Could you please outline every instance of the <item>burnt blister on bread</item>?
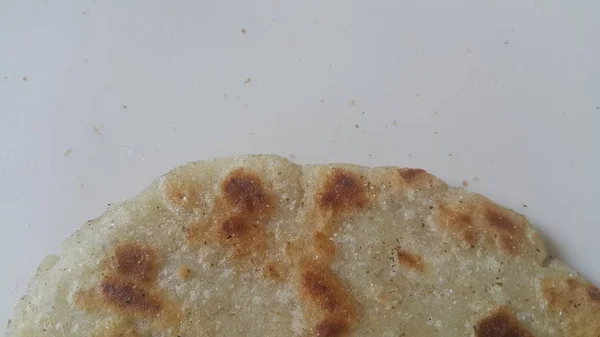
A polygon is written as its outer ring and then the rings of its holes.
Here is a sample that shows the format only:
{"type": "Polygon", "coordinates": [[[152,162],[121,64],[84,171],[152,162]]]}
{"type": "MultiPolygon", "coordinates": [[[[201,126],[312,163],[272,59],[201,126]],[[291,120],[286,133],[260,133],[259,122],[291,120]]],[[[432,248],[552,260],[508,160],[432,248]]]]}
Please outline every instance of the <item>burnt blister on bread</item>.
{"type": "Polygon", "coordinates": [[[522,325],[515,315],[506,308],[500,308],[482,319],[474,326],[475,337],[533,337],[533,335],[524,327],[522,325]]]}

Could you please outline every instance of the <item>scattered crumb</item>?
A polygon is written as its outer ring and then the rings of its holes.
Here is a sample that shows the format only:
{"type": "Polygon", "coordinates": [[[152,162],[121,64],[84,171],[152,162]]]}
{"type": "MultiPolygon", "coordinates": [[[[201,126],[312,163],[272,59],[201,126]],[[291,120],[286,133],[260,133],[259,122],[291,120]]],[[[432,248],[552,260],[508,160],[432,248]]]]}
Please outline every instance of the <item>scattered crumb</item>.
{"type": "Polygon", "coordinates": [[[249,76],[245,81],[244,84],[249,84],[252,80],[249,76]]]}
{"type": "Polygon", "coordinates": [[[394,119],[393,124],[393,125],[397,125],[397,123],[394,119]]]}
{"type": "Polygon", "coordinates": [[[471,49],[467,49],[467,52],[470,53],[471,53],[471,49]]]}
{"type": "Polygon", "coordinates": [[[249,134],[252,136],[255,134],[253,132],[249,134]]]}
{"type": "Polygon", "coordinates": [[[509,41],[505,41],[504,44],[507,45],[509,44],[509,41]]]}
{"type": "Polygon", "coordinates": [[[440,113],[437,111],[433,111],[434,116],[435,115],[438,115],[440,113]]]}
{"type": "Polygon", "coordinates": [[[477,176],[476,176],[472,179],[475,181],[479,181],[481,179],[477,176]]]}
{"type": "Polygon", "coordinates": [[[365,113],[365,111],[362,111],[363,116],[365,113]]]}
{"type": "Polygon", "coordinates": [[[93,132],[98,135],[101,136],[103,135],[103,131],[104,125],[98,125],[93,127],[93,132]]]}
{"type": "Polygon", "coordinates": [[[191,269],[185,265],[180,265],[180,266],[177,273],[180,278],[188,278],[191,274],[191,269]]]}
{"type": "Polygon", "coordinates": [[[449,157],[453,157],[453,154],[448,154],[449,157]]]}
{"type": "Polygon", "coordinates": [[[367,155],[370,157],[372,157],[372,154],[367,155]]]}
{"type": "Polygon", "coordinates": [[[24,81],[28,81],[28,79],[25,75],[22,79],[24,81]]]}
{"type": "Polygon", "coordinates": [[[127,105],[122,105],[122,108],[127,109],[127,105]]]}
{"type": "Polygon", "coordinates": [[[521,205],[525,208],[529,207],[525,204],[521,205]]]}
{"type": "Polygon", "coordinates": [[[435,132],[433,133],[437,135],[439,133],[437,131],[433,131],[435,132]]]}
{"type": "Polygon", "coordinates": [[[72,152],[72,148],[67,149],[64,153],[64,157],[66,157],[70,156],[70,155],[72,152]]]}
{"type": "Polygon", "coordinates": [[[87,11],[83,11],[80,13],[84,16],[89,16],[90,14],[90,12],[86,10],[87,11]]]}
{"type": "Polygon", "coordinates": [[[350,105],[355,105],[355,100],[351,100],[350,105]]]}
{"type": "Polygon", "coordinates": [[[359,125],[357,124],[354,125],[356,126],[354,127],[359,128],[359,125]]]}
{"type": "Polygon", "coordinates": [[[467,187],[469,186],[469,184],[467,180],[463,180],[462,182],[462,186],[467,187]]]}
{"type": "Polygon", "coordinates": [[[245,34],[247,32],[246,29],[241,29],[242,34],[245,34]]]}

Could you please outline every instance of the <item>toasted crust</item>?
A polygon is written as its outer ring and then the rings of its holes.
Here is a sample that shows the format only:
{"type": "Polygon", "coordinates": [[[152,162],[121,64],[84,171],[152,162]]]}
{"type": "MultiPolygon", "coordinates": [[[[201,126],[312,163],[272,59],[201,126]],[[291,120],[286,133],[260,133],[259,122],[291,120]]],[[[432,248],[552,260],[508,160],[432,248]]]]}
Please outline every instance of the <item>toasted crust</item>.
{"type": "Polygon", "coordinates": [[[52,256],[45,260],[18,305],[9,328],[9,336],[92,336],[96,337],[185,336],[424,336],[517,337],[548,336],[598,337],[600,333],[600,290],[560,262],[549,258],[538,233],[522,215],[504,208],[482,196],[449,186],[424,170],[409,168],[367,168],[351,165],[321,165],[297,166],[278,156],[242,156],[188,164],[167,173],[134,199],[113,207],[101,217],[86,224],[66,242],[60,257],[52,256]]]}

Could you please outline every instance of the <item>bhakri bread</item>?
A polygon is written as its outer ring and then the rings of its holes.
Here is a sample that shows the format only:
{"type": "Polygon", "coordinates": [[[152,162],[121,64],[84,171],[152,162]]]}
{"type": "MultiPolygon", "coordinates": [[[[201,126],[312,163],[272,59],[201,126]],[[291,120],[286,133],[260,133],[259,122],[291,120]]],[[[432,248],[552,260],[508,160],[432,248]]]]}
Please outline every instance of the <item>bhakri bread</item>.
{"type": "Polygon", "coordinates": [[[296,165],[279,156],[255,155],[195,162],[179,167],[160,178],[135,198],[110,208],[102,217],[89,221],[65,242],[60,255],[46,257],[19,303],[9,326],[8,336],[20,337],[47,336],[135,337],[268,336],[410,336],[540,337],[545,336],[600,337],[600,291],[563,263],[549,256],[539,234],[522,215],[497,205],[484,197],[446,184],[423,170],[391,167],[368,168],[351,165],[296,165]]]}

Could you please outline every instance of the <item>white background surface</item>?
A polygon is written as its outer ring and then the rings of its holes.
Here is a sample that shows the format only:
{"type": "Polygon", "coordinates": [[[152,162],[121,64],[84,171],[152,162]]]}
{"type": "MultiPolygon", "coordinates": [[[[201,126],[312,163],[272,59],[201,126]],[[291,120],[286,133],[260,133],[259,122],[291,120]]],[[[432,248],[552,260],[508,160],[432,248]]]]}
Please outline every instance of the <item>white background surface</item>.
{"type": "Polygon", "coordinates": [[[600,162],[600,3],[596,1],[466,1],[309,1],[1,0],[0,5],[0,261],[3,271],[0,281],[0,320],[5,321],[44,254],[59,252],[60,242],[87,220],[99,216],[109,203],[121,201],[143,189],[155,177],[185,161],[244,153],[276,153],[301,163],[352,162],[367,165],[395,165],[423,167],[454,185],[468,179],[469,188],[527,215],[547,236],[560,255],[596,283],[600,283],[598,201],[600,162]]]}

